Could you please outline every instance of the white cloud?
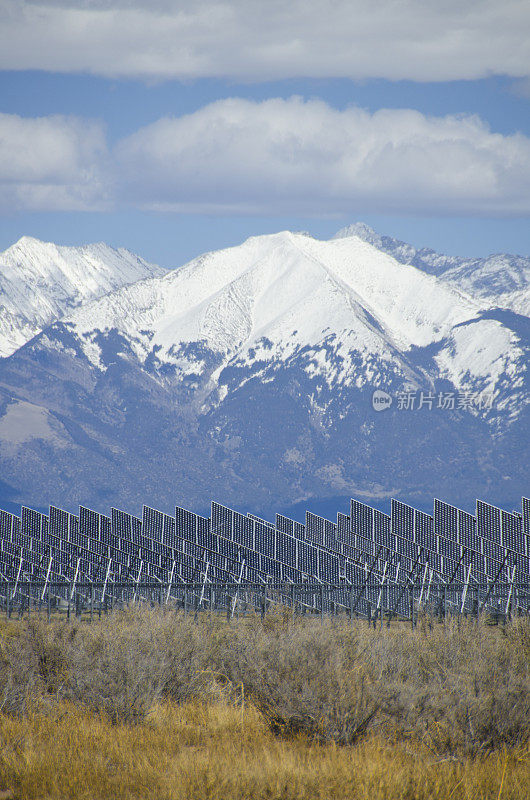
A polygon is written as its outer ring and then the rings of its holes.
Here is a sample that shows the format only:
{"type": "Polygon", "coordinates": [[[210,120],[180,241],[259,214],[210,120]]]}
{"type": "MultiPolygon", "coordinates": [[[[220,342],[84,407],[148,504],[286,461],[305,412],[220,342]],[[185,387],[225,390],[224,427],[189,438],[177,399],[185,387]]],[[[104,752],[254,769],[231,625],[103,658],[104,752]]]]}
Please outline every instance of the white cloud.
{"type": "Polygon", "coordinates": [[[154,0],[0,0],[0,69],[39,69],[64,72],[85,72],[108,76],[129,76],[151,78],[225,77],[241,81],[296,77],[329,77],[405,79],[431,81],[480,78],[499,73],[518,78],[530,76],[530,8],[526,0],[305,0],[154,0]]]}
{"type": "Polygon", "coordinates": [[[146,208],[209,212],[327,214],[366,211],[409,213],[524,214],[530,213],[530,139],[520,134],[509,136],[492,133],[477,116],[427,117],[413,110],[382,110],[371,114],[357,107],[339,111],[318,100],[291,99],[256,102],[240,99],[222,100],[181,118],[163,119],[136,132],[118,145],[116,155],[123,194],[146,208]]]}
{"type": "Polygon", "coordinates": [[[98,123],[64,116],[52,116],[37,118],[26,118],[9,114],[0,114],[0,208],[4,210],[80,210],[105,206],[107,191],[104,170],[106,158],[106,144],[102,127],[98,123]]]}
{"type": "Polygon", "coordinates": [[[162,119],[121,140],[109,152],[102,128],[95,122],[58,116],[32,119],[0,114],[0,207],[33,210],[74,210],[134,207],[187,213],[324,215],[371,213],[490,215],[530,215],[530,139],[521,134],[505,135],[494,133],[476,116],[427,117],[415,110],[382,110],[372,113],[356,107],[338,111],[322,101],[294,98],[256,102],[238,98],[218,101],[183,117],[162,119]]]}

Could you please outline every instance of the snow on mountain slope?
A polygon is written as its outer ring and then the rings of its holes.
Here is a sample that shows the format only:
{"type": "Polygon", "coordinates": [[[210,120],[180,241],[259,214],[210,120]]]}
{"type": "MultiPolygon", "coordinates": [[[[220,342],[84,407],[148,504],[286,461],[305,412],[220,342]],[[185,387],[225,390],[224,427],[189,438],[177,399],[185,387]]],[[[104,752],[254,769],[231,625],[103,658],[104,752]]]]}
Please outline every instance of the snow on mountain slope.
{"type": "Polygon", "coordinates": [[[476,302],[484,308],[498,307],[508,309],[525,316],[530,316],[530,258],[516,255],[496,254],[483,258],[467,258],[440,254],[429,248],[418,249],[409,244],[388,236],[380,235],[364,223],[356,223],[340,230],[333,239],[356,237],[368,242],[378,249],[391,255],[401,263],[413,265],[426,272],[438,276],[444,281],[472,296],[476,302]]]}
{"type": "Polygon", "coordinates": [[[445,270],[441,276],[443,280],[468,292],[473,294],[474,298],[488,306],[506,308],[524,316],[530,316],[530,258],[498,254],[482,259],[462,259],[460,263],[445,270]]]}
{"type": "Polygon", "coordinates": [[[106,370],[102,334],[116,331],[142,364],[170,365],[176,375],[187,376],[205,371],[205,351],[194,347],[198,342],[219,356],[210,378],[215,382],[226,365],[249,369],[261,364],[262,375],[271,364],[278,368],[300,353],[307,375],[320,375],[328,385],[382,385],[387,369],[412,382],[444,376],[458,388],[468,390],[478,382],[483,390],[494,391],[502,376],[526,372],[525,357],[516,334],[496,320],[480,321],[481,305],[461,290],[413,266],[401,263],[355,235],[321,242],[304,234],[282,233],[251,238],[238,247],[206,254],[175,272],[119,290],[75,311],[64,323],[74,331],[87,358],[101,370],[106,370]],[[414,363],[411,351],[434,346],[439,349],[429,376],[422,365],[414,363]]]}
{"type": "Polygon", "coordinates": [[[166,270],[148,263],[124,249],[116,250],[102,243],[80,247],[63,247],[28,237],[24,237],[0,255],[0,357],[9,356],[46,326],[61,318],[64,314],[81,304],[99,297],[124,285],[163,274],[166,270]]]}
{"type": "Polygon", "coordinates": [[[304,235],[286,232],[270,236],[253,237],[240,246],[204,255],[177,271],[139,285],[127,287],[76,311],[68,320],[84,338],[95,330],[116,329],[134,339],[139,354],[157,348],[157,357],[171,359],[171,354],[178,343],[204,340],[211,349],[229,355],[264,338],[291,346],[312,344],[320,341],[323,333],[352,336],[360,349],[373,350],[381,340],[405,350],[440,340],[456,324],[476,315],[478,308],[470,298],[412,267],[400,264],[359,239],[320,242],[304,235]]]}

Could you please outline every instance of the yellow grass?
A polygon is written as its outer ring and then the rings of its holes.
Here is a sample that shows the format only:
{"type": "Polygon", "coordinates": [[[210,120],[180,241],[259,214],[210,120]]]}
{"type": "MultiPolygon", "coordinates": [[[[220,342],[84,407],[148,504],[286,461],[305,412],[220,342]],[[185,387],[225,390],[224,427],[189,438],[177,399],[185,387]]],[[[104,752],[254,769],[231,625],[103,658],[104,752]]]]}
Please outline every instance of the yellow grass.
{"type": "Polygon", "coordinates": [[[436,624],[424,619],[414,631],[400,625],[374,630],[361,623],[306,620],[279,613],[229,624],[205,617],[198,622],[169,611],[140,607],[114,613],[100,621],[0,620],[0,800],[40,798],[101,800],[125,798],[245,800],[348,800],[406,799],[415,800],[505,800],[530,797],[530,621],[521,619],[500,628],[465,620],[436,624]]]}
{"type": "Polygon", "coordinates": [[[261,800],[279,798],[283,800],[384,799],[504,800],[528,797],[530,760],[527,748],[503,748],[483,758],[440,759],[427,748],[412,740],[390,741],[371,735],[352,748],[313,744],[301,736],[286,740],[273,735],[258,711],[251,706],[237,707],[221,703],[202,704],[194,701],[180,706],[166,701],[156,705],[141,724],[112,724],[106,716],[64,703],[45,708],[36,707],[22,717],[0,715],[0,798],[38,798],[99,800],[125,798],[147,798],[185,800],[261,800]]]}

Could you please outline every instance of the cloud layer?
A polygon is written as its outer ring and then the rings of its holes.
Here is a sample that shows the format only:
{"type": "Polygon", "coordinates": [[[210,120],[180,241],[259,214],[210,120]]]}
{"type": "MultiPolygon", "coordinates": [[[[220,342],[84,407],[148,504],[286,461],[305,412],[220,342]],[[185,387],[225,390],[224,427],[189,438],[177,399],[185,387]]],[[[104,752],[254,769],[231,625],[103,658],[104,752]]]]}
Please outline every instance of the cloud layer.
{"type": "Polygon", "coordinates": [[[0,114],[0,190],[4,205],[30,209],[70,209],[132,206],[160,210],[212,213],[325,215],[367,212],[388,213],[494,215],[530,215],[530,139],[520,134],[508,136],[494,133],[476,116],[428,117],[414,110],[381,110],[372,114],[355,106],[341,112],[318,100],[305,101],[295,97],[257,102],[236,98],[215,102],[188,116],[161,119],[122,140],[109,153],[101,128],[95,123],[61,117],[29,119],[0,114]]]}
{"type": "Polygon", "coordinates": [[[0,69],[37,69],[61,72],[84,72],[112,77],[175,78],[221,77],[244,81],[302,77],[384,78],[394,80],[434,81],[483,78],[497,73],[518,78],[530,76],[530,15],[528,0],[380,0],[281,0],[55,0],[0,0],[0,69]]]}
{"type": "Polygon", "coordinates": [[[83,210],[103,208],[108,204],[110,187],[108,178],[107,147],[102,126],[96,122],[58,115],[38,118],[27,118],[9,114],[0,114],[0,210],[83,210]]]}

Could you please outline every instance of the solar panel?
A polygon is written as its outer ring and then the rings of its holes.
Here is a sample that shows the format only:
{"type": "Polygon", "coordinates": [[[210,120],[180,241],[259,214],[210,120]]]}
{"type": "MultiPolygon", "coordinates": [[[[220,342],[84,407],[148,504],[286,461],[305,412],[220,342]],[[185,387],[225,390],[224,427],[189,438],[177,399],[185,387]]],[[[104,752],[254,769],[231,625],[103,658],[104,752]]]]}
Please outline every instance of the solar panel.
{"type": "Polygon", "coordinates": [[[391,528],[393,533],[410,542],[415,542],[415,509],[412,507],[394,499],[391,499],[391,528]]]}
{"type": "Polygon", "coordinates": [[[4,510],[0,510],[0,541],[11,541],[11,537],[14,529],[14,524],[16,520],[19,524],[20,527],[20,522],[19,518],[12,514],[4,510]]]}
{"type": "MultiPolygon", "coordinates": [[[[505,561],[510,564],[515,563],[518,570],[521,562],[516,558],[517,554],[525,556],[527,549],[524,532],[524,517],[516,513],[511,513],[481,501],[477,501],[477,529],[482,541],[482,550],[487,558],[499,561],[505,561]]],[[[492,564],[489,571],[495,569],[495,564],[492,564]]]]}
{"type": "Polygon", "coordinates": [[[146,537],[161,542],[164,536],[164,519],[165,515],[160,511],[144,505],[142,512],[142,534],[146,537]]]}
{"type": "Polygon", "coordinates": [[[302,539],[306,538],[307,535],[305,526],[299,522],[280,514],[276,514],[276,526],[277,530],[281,531],[297,538],[302,539]]]}
{"type": "Polygon", "coordinates": [[[501,510],[498,508],[482,501],[477,500],[477,520],[479,536],[502,545],[502,533],[501,510]]]}
{"type": "Polygon", "coordinates": [[[22,507],[21,512],[21,532],[25,535],[35,538],[40,538],[42,532],[45,527],[44,522],[46,519],[45,515],[32,509],[26,507],[22,507]]]}
{"type": "Polygon", "coordinates": [[[310,541],[322,546],[332,549],[336,547],[337,543],[337,528],[336,524],[326,519],[316,515],[310,512],[306,512],[306,523],[305,528],[306,534],[306,538],[310,541]]]}
{"type": "Polygon", "coordinates": [[[525,554],[525,548],[523,524],[523,519],[521,515],[517,514],[511,514],[501,509],[501,525],[503,542],[504,546],[520,554],[525,554]]]}

